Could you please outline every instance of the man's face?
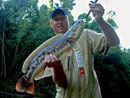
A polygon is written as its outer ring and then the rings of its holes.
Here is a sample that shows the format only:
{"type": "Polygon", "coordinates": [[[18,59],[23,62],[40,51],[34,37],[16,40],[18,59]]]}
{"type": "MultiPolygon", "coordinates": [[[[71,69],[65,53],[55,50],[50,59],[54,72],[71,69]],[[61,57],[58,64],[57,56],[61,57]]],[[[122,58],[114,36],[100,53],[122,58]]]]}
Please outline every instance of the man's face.
{"type": "Polygon", "coordinates": [[[68,17],[62,14],[58,14],[56,15],[50,20],[50,24],[56,34],[62,33],[63,34],[68,30],[68,26],[69,22],[68,24],[69,20],[66,18],[68,17]]]}

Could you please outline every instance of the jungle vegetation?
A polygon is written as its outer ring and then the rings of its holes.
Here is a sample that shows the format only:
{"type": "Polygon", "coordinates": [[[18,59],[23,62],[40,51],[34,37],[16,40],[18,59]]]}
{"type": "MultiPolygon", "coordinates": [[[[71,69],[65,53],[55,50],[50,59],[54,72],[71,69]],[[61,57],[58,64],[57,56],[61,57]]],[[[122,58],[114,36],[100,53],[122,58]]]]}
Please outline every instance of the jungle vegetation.
{"type": "MultiPolygon", "coordinates": [[[[74,17],[71,13],[71,12],[76,4],[73,2],[76,0],[59,0],[61,4],[54,3],[54,1],[53,0],[49,0],[49,8],[47,5],[43,4],[42,6],[38,7],[38,0],[0,0],[0,97],[7,98],[5,97],[13,98],[17,96],[22,97],[27,96],[26,94],[22,93],[23,94],[15,92],[15,87],[16,83],[18,80],[23,74],[21,70],[23,62],[32,51],[42,43],[53,36],[54,36],[54,33],[49,24],[49,12],[50,10],[56,8],[54,7],[60,6],[64,8],[69,11],[68,12],[71,20],[71,26],[77,21],[74,21],[74,17]]],[[[120,46],[113,47],[109,49],[108,53],[104,56],[100,54],[97,53],[94,55],[95,59],[94,61],[95,67],[98,77],[101,88],[101,92],[103,96],[103,98],[126,98],[125,95],[128,98],[130,89],[130,49],[126,49],[119,45],[120,46]]],[[[38,97],[42,96],[42,98],[54,98],[56,92],[55,90],[55,86],[51,78],[47,78],[37,81],[35,81],[35,95],[31,97],[38,97]]],[[[99,28],[94,20],[89,16],[89,17],[86,24],[85,25],[86,28],[94,30],[98,32],[101,32],[100,28],[99,28]]],[[[116,13],[114,11],[110,11],[107,15],[108,15],[107,21],[116,29],[118,28],[117,24],[115,22],[113,17],[116,13]]],[[[86,13],[81,13],[83,14],[79,15],[78,19],[81,19],[85,14],[86,13]]]]}

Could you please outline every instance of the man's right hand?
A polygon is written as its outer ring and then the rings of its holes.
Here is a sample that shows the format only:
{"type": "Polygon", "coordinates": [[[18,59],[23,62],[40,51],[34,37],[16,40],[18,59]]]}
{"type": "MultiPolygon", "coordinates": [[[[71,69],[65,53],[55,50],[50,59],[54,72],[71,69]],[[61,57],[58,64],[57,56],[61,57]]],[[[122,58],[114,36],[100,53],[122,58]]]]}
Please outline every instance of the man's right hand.
{"type": "Polygon", "coordinates": [[[63,70],[63,69],[60,59],[59,61],[59,57],[58,59],[55,55],[49,54],[50,55],[46,55],[44,61],[43,61],[45,65],[49,67],[50,68],[54,68],[54,79],[55,83],[56,83],[61,87],[66,88],[67,82],[65,74],[63,70]]]}
{"type": "Polygon", "coordinates": [[[61,65],[61,61],[59,59],[59,57],[58,59],[55,55],[51,54],[48,54],[50,55],[46,55],[44,61],[43,61],[45,65],[49,67],[50,68],[55,68],[61,65]]]}

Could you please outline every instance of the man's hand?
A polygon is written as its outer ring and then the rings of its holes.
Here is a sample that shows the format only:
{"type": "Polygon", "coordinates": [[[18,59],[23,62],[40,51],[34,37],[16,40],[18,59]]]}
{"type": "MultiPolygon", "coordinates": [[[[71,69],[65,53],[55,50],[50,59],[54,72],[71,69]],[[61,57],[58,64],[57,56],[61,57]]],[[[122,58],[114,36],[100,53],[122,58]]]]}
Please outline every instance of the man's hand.
{"type": "Polygon", "coordinates": [[[55,55],[49,54],[50,55],[46,55],[44,61],[43,61],[45,65],[49,67],[50,68],[55,68],[61,65],[61,63],[59,59],[59,57],[58,59],[55,55]]]}
{"type": "Polygon", "coordinates": [[[108,46],[113,46],[121,44],[120,43],[120,41],[114,29],[108,22],[104,21],[102,17],[104,13],[105,10],[104,9],[102,5],[98,3],[91,3],[93,4],[89,4],[90,8],[90,9],[92,12],[93,16],[94,16],[96,21],[100,27],[101,29],[104,33],[106,37],[108,46]]]}
{"type": "Polygon", "coordinates": [[[67,82],[65,74],[60,60],[59,61],[59,57],[58,59],[55,55],[49,54],[51,55],[46,55],[44,61],[42,62],[46,63],[44,64],[50,68],[54,68],[54,79],[55,83],[56,83],[61,87],[66,88],[67,84],[67,82]]]}
{"type": "Polygon", "coordinates": [[[101,21],[102,17],[104,14],[105,9],[104,8],[101,4],[97,3],[91,3],[93,4],[89,4],[90,8],[90,9],[92,12],[93,16],[94,16],[96,21],[98,22],[101,21]]]}

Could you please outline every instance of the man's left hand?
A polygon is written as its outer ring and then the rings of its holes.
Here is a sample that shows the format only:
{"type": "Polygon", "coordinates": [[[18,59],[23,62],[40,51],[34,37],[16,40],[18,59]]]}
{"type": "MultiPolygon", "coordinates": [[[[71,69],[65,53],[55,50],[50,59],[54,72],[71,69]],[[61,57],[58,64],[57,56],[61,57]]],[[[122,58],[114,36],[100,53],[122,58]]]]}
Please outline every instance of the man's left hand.
{"type": "Polygon", "coordinates": [[[91,3],[93,4],[89,4],[90,8],[90,9],[92,12],[93,16],[94,16],[96,21],[100,21],[100,20],[104,14],[105,9],[104,8],[100,3],[91,3]]]}

